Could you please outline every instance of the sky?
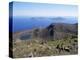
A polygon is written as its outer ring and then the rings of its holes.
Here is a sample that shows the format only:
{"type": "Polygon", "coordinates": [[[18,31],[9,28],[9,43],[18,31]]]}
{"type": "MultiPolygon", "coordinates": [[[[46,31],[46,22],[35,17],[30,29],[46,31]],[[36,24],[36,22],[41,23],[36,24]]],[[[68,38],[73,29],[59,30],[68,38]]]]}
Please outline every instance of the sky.
{"type": "Polygon", "coordinates": [[[37,3],[23,2],[13,2],[13,16],[18,17],[57,17],[57,16],[61,17],[65,16],[76,17],[78,16],[78,6],[74,5],[70,5],[56,4],[51,4],[41,3],[37,3]]]}

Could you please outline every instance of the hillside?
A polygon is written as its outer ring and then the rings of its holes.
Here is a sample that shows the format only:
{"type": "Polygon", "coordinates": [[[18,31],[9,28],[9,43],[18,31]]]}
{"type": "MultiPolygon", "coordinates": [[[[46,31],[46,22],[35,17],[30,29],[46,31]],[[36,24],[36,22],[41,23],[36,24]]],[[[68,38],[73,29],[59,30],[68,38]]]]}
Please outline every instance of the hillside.
{"type": "Polygon", "coordinates": [[[67,38],[72,38],[73,36],[77,37],[77,35],[78,29],[77,24],[71,24],[57,23],[53,24],[55,23],[52,24],[47,27],[43,29],[35,29],[33,32],[33,36],[38,37],[43,39],[47,39],[52,38],[52,40],[56,40],[57,38],[57,40],[67,38]]]}
{"type": "Polygon", "coordinates": [[[77,24],[72,24],[58,23],[53,23],[51,24],[45,28],[37,28],[32,30],[24,31],[16,33],[13,34],[13,50],[12,48],[13,53],[13,57],[35,57],[46,56],[61,55],[62,55],[77,54],[78,52],[78,36],[77,38],[78,32],[78,24],[76,23],[77,24]]]}

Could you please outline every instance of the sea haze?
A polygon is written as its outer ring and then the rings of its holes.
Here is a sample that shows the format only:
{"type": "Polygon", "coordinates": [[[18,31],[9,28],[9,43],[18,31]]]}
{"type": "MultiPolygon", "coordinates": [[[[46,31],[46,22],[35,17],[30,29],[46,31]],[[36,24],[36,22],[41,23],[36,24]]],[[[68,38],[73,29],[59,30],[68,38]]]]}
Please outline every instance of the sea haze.
{"type": "Polygon", "coordinates": [[[73,24],[78,23],[77,18],[73,17],[14,17],[13,20],[13,32],[17,32],[25,30],[28,30],[36,28],[44,28],[48,26],[52,23],[64,23],[73,24]]]}

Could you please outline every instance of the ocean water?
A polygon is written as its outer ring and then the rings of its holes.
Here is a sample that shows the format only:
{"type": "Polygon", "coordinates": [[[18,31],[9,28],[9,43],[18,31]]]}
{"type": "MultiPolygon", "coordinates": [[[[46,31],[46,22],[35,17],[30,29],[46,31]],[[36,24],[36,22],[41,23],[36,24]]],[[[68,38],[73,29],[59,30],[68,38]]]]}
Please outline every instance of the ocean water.
{"type": "Polygon", "coordinates": [[[48,18],[44,17],[46,18],[38,17],[30,17],[26,18],[28,17],[23,18],[19,17],[15,17],[17,18],[13,18],[13,32],[23,31],[24,30],[28,30],[36,28],[44,28],[48,26],[52,23],[64,23],[73,24],[78,23],[78,20],[75,18],[48,18]]]}

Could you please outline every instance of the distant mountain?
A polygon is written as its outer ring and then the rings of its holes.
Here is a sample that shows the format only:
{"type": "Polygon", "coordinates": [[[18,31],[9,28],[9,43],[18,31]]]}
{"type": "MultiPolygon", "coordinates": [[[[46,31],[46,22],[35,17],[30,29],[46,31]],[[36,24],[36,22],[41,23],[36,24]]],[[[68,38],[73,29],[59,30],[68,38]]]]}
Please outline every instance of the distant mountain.
{"type": "Polygon", "coordinates": [[[78,24],[76,23],[77,24],[72,24],[58,23],[53,24],[55,23],[50,24],[49,26],[44,29],[38,30],[40,29],[33,30],[37,33],[32,34],[35,36],[45,39],[53,39],[51,40],[61,39],[68,38],[72,38],[72,36],[76,36],[77,37],[78,28],[78,24]]]}
{"type": "Polygon", "coordinates": [[[78,33],[78,24],[77,23],[75,24],[59,23],[53,23],[51,24],[45,28],[39,28],[33,29],[29,31],[24,31],[17,33],[14,34],[14,38],[21,39],[22,40],[26,40],[32,38],[33,39],[34,38],[38,38],[42,40],[58,40],[70,38],[74,38],[77,37],[78,33]]]}
{"type": "Polygon", "coordinates": [[[52,20],[65,20],[67,18],[59,17],[56,17],[52,18],[52,20]]]}

